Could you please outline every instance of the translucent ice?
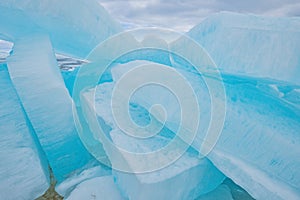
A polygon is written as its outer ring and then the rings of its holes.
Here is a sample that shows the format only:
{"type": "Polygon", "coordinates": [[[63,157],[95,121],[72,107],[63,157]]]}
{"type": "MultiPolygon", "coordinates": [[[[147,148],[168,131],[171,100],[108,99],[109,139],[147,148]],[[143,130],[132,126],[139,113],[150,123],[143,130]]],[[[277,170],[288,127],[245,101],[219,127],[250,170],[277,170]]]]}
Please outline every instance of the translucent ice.
{"type": "MultiPolygon", "coordinates": [[[[55,188],[56,191],[66,197],[67,196],[74,190],[74,188],[82,182],[83,182],[86,180],[92,179],[96,177],[108,176],[111,175],[111,169],[105,166],[99,165],[98,165],[94,167],[91,165],[89,166],[84,167],[87,168],[82,171],[82,172],[77,174],[75,173],[71,176],[70,176],[64,181],[55,188]]],[[[77,195],[72,195],[75,196],[77,195]]]]}
{"type": "Polygon", "coordinates": [[[88,199],[101,200],[105,199],[110,200],[121,200],[126,199],[121,196],[121,195],[115,184],[112,176],[106,176],[102,177],[98,177],[87,180],[78,185],[66,199],[67,200],[79,200],[88,199]]]}
{"type": "MultiPolygon", "coordinates": [[[[131,199],[164,199],[168,198],[175,199],[194,199],[200,195],[208,192],[214,189],[223,181],[224,177],[207,159],[198,159],[196,151],[190,149],[177,160],[168,166],[162,169],[156,170],[152,172],[139,174],[137,173],[128,173],[113,169],[113,174],[116,178],[123,195],[131,199]],[[168,191],[177,191],[171,193],[168,191]]],[[[105,83],[97,86],[96,101],[96,108],[97,114],[100,118],[99,122],[111,128],[105,128],[107,136],[117,146],[128,151],[138,153],[143,153],[152,152],[162,148],[169,143],[173,134],[165,128],[158,135],[144,140],[136,139],[125,134],[118,128],[114,121],[110,106],[110,100],[112,89],[115,83],[105,83]]],[[[149,123],[148,112],[144,109],[131,105],[131,110],[133,118],[140,125],[149,123]]],[[[121,153],[123,157],[122,158],[133,172],[137,169],[144,165],[147,167],[149,161],[145,155],[145,160],[137,163],[121,153]]],[[[93,108],[91,102],[93,97],[91,92],[83,93],[83,98],[87,105],[93,108]]],[[[115,155],[110,152],[108,147],[104,143],[104,148],[106,147],[107,153],[112,163],[114,169],[114,161],[120,162],[120,160],[115,160],[111,157],[115,155]]],[[[93,120],[89,120],[90,126],[94,126],[93,120]]],[[[155,162],[159,163],[159,156],[155,162]]]]}
{"type": "Polygon", "coordinates": [[[196,199],[197,200],[233,200],[230,189],[227,185],[221,184],[218,188],[211,192],[207,194],[201,196],[196,199]]]}
{"type": "MultiPolygon", "coordinates": [[[[101,84],[97,89],[96,102],[97,122],[91,114],[93,97],[93,90],[85,91],[80,97],[84,102],[79,118],[84,116],[88,119],[82,127],[88,127],[94,134],[85,133],[89,138],[80,138],[75,128],[73,113],[73,101],[66,88],[57,65],[54,51],[76,57],[84,58],[98,44],[122,29],[95,0],[79,0],[75,3],[71,0],[1,0],[0,8],[0,26],[0,38],[14,43],[12,55],[6,60],[9,73],[0,65],[0,115],[1,138],[0,153],[0,197],[6,199],[35,198],[43,193],[49,185],[48,161],[58,182],[57,191],[63,195],[67,194],[69,199],[98,198],[122,199],[121,194],[125,197],[131,199],[194,199],[201,195],[211,191],[221,184],[224,178],[223,173],[245,189],[256,199],[300,199],[299,149],[300,111],[300,59],[298,53],[300,49],[300,18],[269,18],[229,13],[220,13],[208,18],[202,23],[191,30],[188,34],[208,51],[221,71],[223,80],[214,80],[224,83],[227,99],[219,98],[219,102],[226,102],[226,117],[223,129],[215,146],[206,158],[198,158],[210,123],[212,102],[202,77],[213,80],[208,74],[198,75],[176,56],[169,53],[148,48],[145,52],[135,51],[120,58],[114,64],[144,59],[175,67],[182,73],[195,89],[201,112],[200,128],[192,145],[179,159],[161,169],[154,170],[148,173],[127,173],[113,168],[111,177],[99,177],[111,174],[111,170],[101,166],[97,160],[91,156],[91,151],[100,152],[104,159],[114,167],[120,162],[133,171],[152,164],[146,156],[142,162],[133,161],[125,152],[119,153],[117,159],[107,144],[99,137],[96,124],[101,123],[106,136],[111,143],[136,154],[156,151],[171,142],[177,129],[180,125],[180,107],[173,94],[167,93],[161,87],[149,86],[137,91],[130,100],[130,113],[136,123],[144,125],[154,120],[156,127],[162,124],[161,119],[149,111],[156,104],[162,104],[168,113],[167,120],[159,134],[145,140],[136,139],[125,134],[114,121],[110,108],[111,91],[115,83],[101,84]],[[89,140],[89,153],[84,147],[80,139],[89,140]],[[121,192],[117,190],[114,180],[121,192]],[[12,188],[21,192],[15,193],[12,188]],[[98,139],[104,144],[103,148],[98,139]]],[[[112,76],[106,79],[115,82],[126,72],[136,66],[150,62],[137,61],[122,65],[117,65],[112,68],[112,76]]],[[[158,38],[150,36],[139,42],[129,35],[123,39],[132,47],[144,47],[154,42],[167,48],[169,44],[158,38]]],[[[227,186],[222,186],[211,193],[198,199],[232,198],[227,186]]],[[[71,93],[76,73],[64,73],[66,85],[71,93]]],[[[101,56],[113,55],[115,50],[123,46],[110,45],[101,56]]],[[[182,38],[170,45],[171,49],[185,47],[182,38]]],[[[191,50],[192,56],[201,58],[198,53],[191,50]]],[[[87,79],[94,78],[91,71],[87,79]]]]}
{"type": "MultiPolygon", "coordinates": [[[[298,167],[300,163],[298,157],[300,140],[299,136],[300,124],[299,122],[300,112],[293,102],[283,99],[284,95],[278,96],[277,93],[270,93],[271,90],[261,90],[269,86],[273,87],[278,83],[265,80],[245,78],[241,78],[230,75],[223,75],[223,80],[226,91],[227,99],[226,118],[223,130],[216,145],[208,157],[222,172],[248,191],[254,197],[260,199],[297,199],[300,194],[299,175],[298,167]]],[[[193,146],[200,151],[210,118],[210,101],[204,96],[207,92],[201,76],[197,74],[178,69],[179,72],[185,76],[193,86],[198,97],[201,109],[202,120],[199,131],[195,140],[193,146]]],[[[177,104],[170,103],[168,93],[165,93],[157,88],[148,87],[148,91],[138,91],[132,100],[148,109],[149,105],[153,105],[157,102],[164,102],[165,109],[172,113],[169,117],[166,126],[175,132],[176,128],[175,124],[181,123],[176,116],[180,110],[177,104]]],[[[115,66],[112,70],[114,80],[119,78],[127,71],[136,66],[136,63],[115,66]]]]}
{"type": "Polygon", "coordinates": [[[91,0],[87,1],[83,0],[79,0],[75,3],[71,0],[47,0],[43,1],[35,0],[24,1],[20,0],[4,0],[0,2],[0,18],[5,20],[0,20],[0,38],[3,39],[14,42],[17,38],[37,32],[42,32],[49,35],[54,48],[59,52],[84,58],[97,44],[121,30],[120,25],[112,19],[102,6],[95,0],[91,0]]]}
{"type": "Polygon", "coordinates": [[[225,12],[210,16],[201,23],[192,29],[188,34],[191,37],[201,44],[208,52],[221,70],[227,73],[275,79],[297,84],[299,85],[300,67],[300,59],[298,53],[300,50],[300,17],[288,18],[273,18],[225,12]]]}
{"type": "Polygon", "coordinates": [[[76,170],[80,169],[93,159],[84,147],[79,138],[75,128],[72,110],[73,102],[65,86],[58,68],[55,56],[48,36],[42,35],[32,35],[16,40],[13,50],[13,53],[7,60],[8,67],[11,79],[28,117],[37,135],[43,149],[51,166],[56,179],[60,183],[69,175],[76,170]]]}
{"type": "Polygon", "coordinates": [[[12,84],[5,64],[0,64],[0,125],[0,161],[0,198],[8,200],[23,199],[34,199],[40,196],[48,189],[50,178],[47,161],[43,154],[30,123],[27,118],[12,84]]]}

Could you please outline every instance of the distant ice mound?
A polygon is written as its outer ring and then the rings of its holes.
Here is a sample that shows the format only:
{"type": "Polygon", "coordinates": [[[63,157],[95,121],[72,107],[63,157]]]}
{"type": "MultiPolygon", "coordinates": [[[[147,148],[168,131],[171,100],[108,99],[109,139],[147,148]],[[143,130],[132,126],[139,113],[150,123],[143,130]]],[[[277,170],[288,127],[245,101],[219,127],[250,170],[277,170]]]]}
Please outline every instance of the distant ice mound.
{"type": "Polygon", "coordinates": [[[288,82],[295,84],[300,85],[300,58],[299,54],[300,50],[300,17],[290,18],[269,18],[260,16],[239,14],[227,12],[221,12],[221,13],[211,16],[189,31],[188,35],[202,45],[208,52],[216,63],[220,70],[226,73],[252,76],[275,79],[288,82]]]}

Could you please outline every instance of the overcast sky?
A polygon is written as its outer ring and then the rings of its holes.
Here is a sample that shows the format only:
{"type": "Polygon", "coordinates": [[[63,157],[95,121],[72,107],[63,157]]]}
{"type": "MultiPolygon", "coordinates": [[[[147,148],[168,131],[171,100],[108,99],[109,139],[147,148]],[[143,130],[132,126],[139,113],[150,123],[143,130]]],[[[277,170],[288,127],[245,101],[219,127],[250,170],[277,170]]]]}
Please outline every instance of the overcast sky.
{"type": "Polygon", "coordinates": [[[149,26],[171,28],[179,32],[187,31],[195,25],[199,23],[207,16],[216,12],[223,11],[230,11],[246,13],[250,13],[273,16],[300,16],[300,0],[210,0],[135,0],[98,0],[108,11],[126,27],[130,28],[139,27],[147,27],[149,26]]]}

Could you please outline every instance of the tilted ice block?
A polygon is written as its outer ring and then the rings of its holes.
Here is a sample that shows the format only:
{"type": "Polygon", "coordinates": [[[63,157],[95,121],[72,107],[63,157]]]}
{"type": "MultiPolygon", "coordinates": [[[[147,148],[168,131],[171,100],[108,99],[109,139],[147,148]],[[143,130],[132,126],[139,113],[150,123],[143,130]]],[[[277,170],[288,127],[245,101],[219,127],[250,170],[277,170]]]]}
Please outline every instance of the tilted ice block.
{"type": "Polygon", "coordinates": [[[50,178],[47,161],[40,147],[30,123],[27,119],[10,79],[6,66],[7,65],[0,64],[0,132],[0,193],[0,199],[12,200],[19,199],[34,199],[42,195],[49,187],[50,178]]]}
{"type": "Polygon", "coordinates": [[[276,85],[276,83],[270,83],[266,81],[237,78],[229,75],[224,77],[227,94],[227,115],[223,131],[215,149],[210,156],[211,160],[221,169],[223,165],[223,172],[230,177],[236,177],[232,179],[246,189],[254,198],[261,199],[300,199],[300,184],[299,180],[300,174],[298,168],[300,161],[298,158],[300,151],[299,147],[300,141],[299,133],[300,127],[299,119],[300,115],[299,109],[289,102],[284,99],[264,91],[260,90],[260,85],[276,85]],[[236,171],[231,170],[233,166],[238,166],[236,171]]]}
{"type": "Polygon", "coordinates": [[[112,176],[106,176],[102,177],[98,177],[87,180],[78,185],[66,199],[67,200],[81,200],[86,199],[101,200],[105,199],[106,200],[124,200],[124,199],[121,195],[115,184],[112,176]]]}
{"type": "MultiPolygon", "coordinates": [[[[181,156],[180,158],[164,168],[147,173],[128,173],[119,171],[114,169],[114,161],[118,162],[121,160],[114,160],[113,155],[105,144],[103,144],[112,163],[113,173],[122,192],[122,194],[130,199],[194,199],[200,195],[213,190],[224,180],[223,174],[213,166],[209,160],[205,158],[198,160],[196,151],[190,149],[181,156]]],[[[162,148],[168,144],[172,139],[172,133],[164,127],[158,135],[142,140],[127,135],[118,128],[114,121],[110,106],[111,94],[114,84],[112,83],[105,83],[97,86],[95,101],[96,103],[95,108],[100,120],[98,120],[104,130],[106,135],[114,145],[133,153],[142,153],[153,152],[162,148]],[[111,128],[104,128],[108,126],[111,128]]],[[[133,120],[143,127],[149,123],[149,113],[144,109],[136,105],[131,105],[130,110],[133,120]]],[[[143,165],[147,166],[148,161],[145,155],[145,160],[138,163],[120,152],[121,157],[133,172],[138,168],[143,165]]],[[[94,108],[92,104],[93,100],[92,90],[82,94],[82,98],[86,106],[94,108]]],[[[89,122],[92,130],[96,130],[90,113],[86,112],[86,115],[89,122]]],[[[157,164],[160,158],[157,158],[157,164]]]]}
{"type": "Polygon", "coordinates": [[[65,86],[58,68],[51,44],[48,37],[43,35],[38,35],[34,36],[29,36],[15,41],[12,55],[7,60],[9,72],[14,86],[19,96],[25,111],[37,135],[43,149],[47,157],[56,179],[60,183],[74,171],[86,166],[89,162],[94,160],[84,147],[79,137],[75,127],[72,108],[73,102],[65,86]]]}
{"type": "MultiPolygon", "coordinates": [[[[299,145],[300,141],[299,131],[300,129],[300,112],[294,101],[290,103],[285,97],[284,90],[278,97],[278,93],[271,93],[264,89],[268,86],[276,87],[277,83],[271,81],[258,79],[242,78],[230,75],[223,75],[223,79],[227,97],[226,117],[223,129],[216,145],[208,157],[222,172],[248,191],[254,198],[261,199],[296,199],[300,197],[300,174],[297,166],[300,165],[298,157],[300,153],[299,145]]],[[[196,149],[200,150],[205,134],[207,134],[207,126],[210,122],[210,110],[211,102],[205,97],[207,93],[205,84],[203,84],[202,77],[197,74],[181,70],[177,70],[186,77],[192,85],[199,100],[199,104],[201,112],[200,128],[193,145],[196,149]]],[[[167,120],[166,126],[173,131],[175,131],[179,123],[176,113],[180,115],[180,109],[179,105],[173,103],[169,103],[169,94],[161,91],[159,87],[148,87],[147,91],[138,91],[132,100],[146,108],[158,102],[162,102],[166,110],[172,113],[167,120]]],[[[127,71],[136,66],[135,64],[129,64],[116,66],[112,69],[113,77],[116,78],[121,77],[127,71]]],[[[289,86],[289,91],[297,91],[297,87],[289,86]]],[[[283,86],[277,88],[279,92],[283,86]]]]}
{"type": "Polygon", "coordinates": [[[75,3],[71,0],[43,0],[45,1],[33,0],[26,1],[20,0],[4,0],[0,2],[0,18],[5,20],[0,20],[0,38],[7,40],[14,41],[20,37],[39,31],[49,34],[53,47],[59,52],[84,58],[96,45],[110,36],[121,31],[120,25],[116,21],[112,19],[103,7],[95,0],[91,0],[87,1],[83,0],[79,0],[75,3]]]}
{"type": "MultiPolygon", "coordinates": [[[[273,18],[260,16],[240,14],[226,12],[222,12],[217,14],[210,16],[187,33],[187,34],[200,44],[210,55],[215,62],[219,69],[227,73],[252,76],[275,79],[284,81],[299,85],[300,67],[300,58],[298,53],[300,50],[300,17],[286,18],[273,18]]],[[[190,52],[195,54],[198,52],[190,52]]]]}

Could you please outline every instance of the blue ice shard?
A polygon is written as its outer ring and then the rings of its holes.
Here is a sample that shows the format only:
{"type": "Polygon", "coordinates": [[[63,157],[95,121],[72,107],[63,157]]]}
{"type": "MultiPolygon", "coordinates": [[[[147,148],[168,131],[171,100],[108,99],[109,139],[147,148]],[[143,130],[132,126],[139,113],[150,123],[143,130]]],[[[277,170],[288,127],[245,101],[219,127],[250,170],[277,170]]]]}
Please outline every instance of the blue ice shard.
{"type": "MultiPolygon", "coordinates": [[[[7,20],[0,21],[0,38],[15,43],[12,56],[7,61],[11,78],[25,111],[29,119],[53,170],[55,176],[59,184],[71,176],[73,178],[82,170],[99,164],[83,146],[75,128],[72,108],[73,102],[64,85],[54,55],[54,51],[75,57],[79,57],[84,58],[97,44],[121,30],[120,25],[110,17],[104,9],[96,0],[90,1],[77,1],[75,5],[74,2],[69,0],[59,1],[37,1],[33,0],[25,1],[7,1],[5,0],[0,2],[0,17],[7,20]]],[[[69,191],[65,188],[60,191],[69,191]]],[[[96,150],[101,150],[101,146],[96,150]]]]}
{"type": "Polygon", "coordinates": [[[216,63],[220,70],[226,73],[240,75],[275,79],[300,85],[299,77],[300,75],[300,60],[298,52],[300,51],[300,17],[282,18],[275,18],[226,12],[222,12],[208,17],[201,23],[187,33],[191,37],[206,49],[216,63]]]}
{"type": "Polygon", "coordinates": [[[92,156],[86,150],[81,142],[75,127],[72,109],[73,102],[63,82],[50,41],[47,35],[32,35],[21,38],[16,41],[13,49],[13,53],[7,60],[8,68],[12,82],[15,88],[28,117],[46,155],[56,179],[60,183],[65,179],[73,172],[83,167],[88,163],[93,160],[92,156]]]}
{"type": "Polygon", "coordinates": [[[0,64],[0,125],[0,161],[1,159],[0,168],[0,195],[1,199],[13,200],[16,199],[34,199],[42,195],[49,187],[50,177],[48,169],[48,164],[34,132],[21,105],[15,90],[12,84],[5,64],[0,64]]]}
{"type": "Polygon", "coordinates": [[[83,0],[79,0],[75,3],[71,0],[48,0],[44,1],[32,0],[28,1],[16,0],[12,1],[8,0],[4,0],[0,2],[0,18],[5,20],[1,20],[0,25],[0,38],[6,40],[13,42],[20,37],[38,32],[43,32],[49,34],[53,47],[58,52],[83,58],[99,43],[114,34],[118,33],[121,29],[120,25],[116,22],[96,0],[91,0],[87,1],[83,0]]]}

